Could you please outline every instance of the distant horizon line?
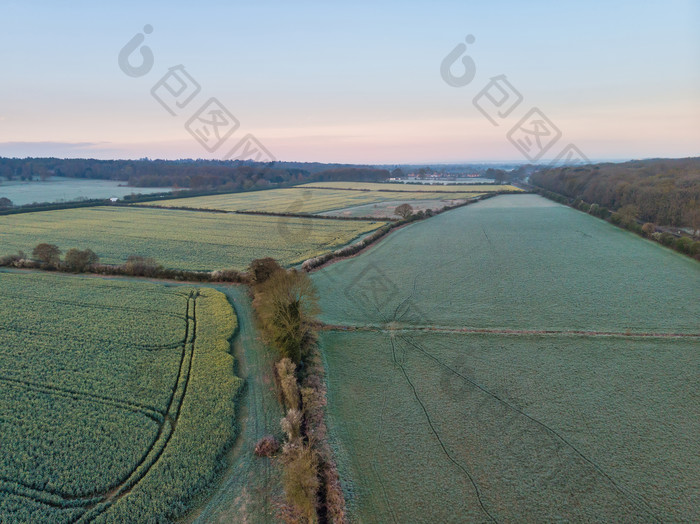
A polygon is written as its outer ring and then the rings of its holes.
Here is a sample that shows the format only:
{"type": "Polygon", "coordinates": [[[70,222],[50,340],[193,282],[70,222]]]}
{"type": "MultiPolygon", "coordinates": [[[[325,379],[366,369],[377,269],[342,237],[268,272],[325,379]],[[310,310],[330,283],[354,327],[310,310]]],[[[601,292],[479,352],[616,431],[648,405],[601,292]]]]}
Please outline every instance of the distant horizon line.
{"type": "MultiPolygon", "coordinates": [[[[200,161],[215,162],[249,162],[257,164],[277,163],[308,164],[318,164],[356,166],[387,167],[414,166],[455,166],[475,164],[536,165],[548,164],[555,161],[555,159],[543,159],[535,163],[524,161],[493,159],[479,160],[408,162],[397,163],[393,162],[372,163],[308,160],[275,160],[271,162],[262,162],[249,159],[226,159],[185,157],[176,159],[143,157],[133,158],[128,157],[116,158],[99,158],[83,156],[12,156],[0,155],[0,159],[24,160],[41,159],[75,160],[114,161],[139,161],[162,162],[196,162],[200,161]]],[[[590,159],[590,164],[609,163],[622,163],[632,161],[659,160],[675,160],[700,158],[700,156],[690,156],[668,157],[652,156],[648,157],[630,157],[596,158],[590,159]]]]}

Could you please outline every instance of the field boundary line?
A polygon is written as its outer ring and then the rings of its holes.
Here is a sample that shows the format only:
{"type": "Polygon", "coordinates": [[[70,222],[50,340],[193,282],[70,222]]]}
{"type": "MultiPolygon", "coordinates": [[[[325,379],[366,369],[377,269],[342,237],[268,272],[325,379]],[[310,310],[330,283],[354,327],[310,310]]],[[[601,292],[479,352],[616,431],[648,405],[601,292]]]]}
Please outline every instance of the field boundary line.
{"type": "Polygon", "coordinates": [[[650,332],[616,331],[563,330],[527,330],[500,328],[459,328],[428,326],[403,326],[397,327],[336,324],[321,324],[317,327],[322,331],[336,331],[347,332],[360,331],[398,333],[404,332],[408,333],[415,332],[469,334],[480,334],[538,336],[572,336],[605,337],[650,338],[700,338],[700,333],[650,332]]]}

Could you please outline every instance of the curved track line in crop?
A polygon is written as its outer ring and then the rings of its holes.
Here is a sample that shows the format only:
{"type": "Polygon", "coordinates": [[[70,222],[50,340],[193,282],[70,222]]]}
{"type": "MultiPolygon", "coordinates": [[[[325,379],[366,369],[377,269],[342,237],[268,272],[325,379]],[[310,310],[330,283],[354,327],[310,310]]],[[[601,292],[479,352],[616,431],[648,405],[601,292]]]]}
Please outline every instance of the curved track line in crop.
{"type": "Polygon", "coordinates": [[[405,336],[399,335],[400,338],[450,372],[454,374],[511,410],[528,419],[543,429],[572,450],[582,459],[591,466],[601,475],[610,482],[613,487],[629,501],[639,506],[655,520],[661,522],[660,518],[654,514],[651,508],[641,496],[629,492],[623,488],[595,462],[584,454],[572,443],[550,426],[528,414],[524,411],[510,403],[477,382],[449,366],[436,357],[412,339],[405,336]]]}
{"type": "MultiPolygon", "coordinates": [[[[629,492],[623,488],[595,462],[586,456],[577,448],[554,429],[501,398],[489,390],[450,367],[426,350],[411,338],[408,334],[414,332],[435,332],[476,334],[480,333],[510,335],[586,336],[665,338],[700,337],[700,333],[617,332],[603,331],[565,330],[522,330],[478,328],[457,328],[426,326],[404,326],[397,328],[392,325],[397,319],[400,309],[412,299],[415,293],[419,274],[415,276],[412,291],[407,298],[402,300],[393,312],[393,320],[388,319],[374,303],[374,308],[386,327],[382,327],[320,324],[320,329],[330,331],[368,331],[389,333],[391,337],[393,359],[411,388],[415,398],[421,407],[432,431],[449,460],[464,472],[471,482],[482,510],[493,522],[498,522],[484,506],[478,486],[467,469],[457,462],[447,450],[414,386],[401,363],[397,360],[393,337],[397,336],[445,368],[523,417],[538,425],[571,450],[603,477],[628,501],[639,507],[656,521],[661,522],[660,518],[656,515],[643,497],[629,492]]],[[[483,234],[491,245],[491,241],[484,229],[483,234]]],[[[398,318],[403,318],[408,308],[398,318]]]]}
{"type": "MultiPolygon", "coordinates": [[[[447,449],[437,431],[424,404],[421,400],[413,383],[408,376],[403,365],[396,356],[396,351],[393,334],[390,337],[392,352],[392,358],[395,366],[399,368],[408,384],[412,390],[414,397],[420,406],[431,430],[439,444],[442,450],[449,460],[464,473],[474,488],[476,497],[481,509],[489,518],[492,522],[498,522],[494,516],[486,509],[482,499],[480,490],[476,482],[473,477],[465,467],[458,463],[452,455],[447,449]]],[[[373,304],[378,314],[388,324],[388,320],[383,314],[376,304],[373,304]]],[[[397,308],[394,312],[394,319],[400,309],[397,308]]],[[[412,297],[412,293],[408,298],[401,303],[404,303],[412,297]]],[[[417,276],[414,280],[414,291],[417,280],[417,276]]],[[[380,481],[380,483],[383,489],[385,485],[380,481]]],[[[392,517],[396,518],[392,511],[392,517]]],[[[404,361],[405,359],[405,351],[404,353],[404,361]]],[[[386,498],[385,490],[384,494],[386,498]]]]}
{"type": "Polygon", "coordinates": [[[372,454],[371,463],[371,467],[380,485],[383,498],[387,508],[389,509],[393,522],[397,524],[399,522],[395,514],[393,507],[390,502],[388,496],[384,482],[377,468],[377,454],[381,441],[384,425],[384,419],[389,391],[393,388],[394,382],[394,377],[392,377],[390,387],[385,388],[382,406],[380,413],[379,427],[377,433],[377,439],[372,454]]]}
{"type": "Polygon", "coordinates": [[[0,490],[60,509],[77,508],[84,507],[87,511],[72,522],[83,523],[92,521],[109,507],[113,502],[133,489],[139,481],[143,479],[157,462],[170,441],[180,415],[180,411],[189,383],[196,338],[196,299],[199,293],[191,292],[188,296],[185,316],[186,324],[178,375],[156,438],[139,462],[126,477],[115,486],[104,492],[84,497],[71,497],[45,490],[39,490],[16,481],[0,479],[0,490]]]}
{"type": "MultiPolygon", "coordinates": [[[[107,339],[91,336],[89,340],[99,342],[105,345],[114,345],[118,347],[131,348],[147,351],[156,351],[164,349],[173,349],[182,345],[184,341],[177,341],[162,345],[144,345],[128,343],[128,342],[117,343],[111,339],[107,339]]],[[[17,333],[38,336],[50,337],[53,339],[60,338],[71,342],[75,342],[75,338],[68,335],[65,335],[48,330],[32,329],[25,329],[9,326],[0,326],[0,331],[11,331],[17,333]]]]}
{"type": "Polygon", "coordinates": [[[27,389],[52,395],[65,397],[78,400],[108,405],[123,410],[142,413],[161,425],[165,413],[152,406],[147,405],[134,402],[116,399],[104,396],[56,386],[43,384],[0,376],[0,383],[5,383],[8,385],[23,389],[27,389]]]}
{"type": "Polygon", "coordinates": [[[25,299],[30,298],[32,301],[45,302],[52,304],[60,304],[93,309],[100,309],[112,311],[126,311],[138,313],[147,313],[169,317],[175,317],[184,319],[184,317],[178,313],[158,310],[154,309],[120,305],[118,306],[103,304],[85,302],[81,302],[62,299],[47,298],[42,296],[37,296],[9,293],[3,293],[3,297],[9,297],[21,299],[25,299]]]}
{"type": "Polygon", "coordinates": [[[499,522],[488,510],[483,503],[481,492],[475,480],[469,471],[453,457],[442,440],[430,416],[424,403],[420,398],[416,389],[413,383],[410,379],[405,369],[403,364],[396,359],[396,351],[393,336],[391,339],[392,351],[395,364],[397,365],[411,389],[415,399],[420,406],[431,430],[443,452],[448,459],[452,463],[463,472],[473,486],[477,500],[482,510],[489,518],[492,522],[499,522]]]}

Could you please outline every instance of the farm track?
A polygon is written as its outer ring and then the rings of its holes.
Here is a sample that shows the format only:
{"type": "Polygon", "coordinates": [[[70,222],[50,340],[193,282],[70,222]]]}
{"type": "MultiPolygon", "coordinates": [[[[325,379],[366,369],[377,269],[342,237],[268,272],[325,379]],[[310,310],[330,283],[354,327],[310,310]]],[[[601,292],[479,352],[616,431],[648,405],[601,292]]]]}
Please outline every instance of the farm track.
{"type": "MultiPolygon", "coordinates": [[[[103,492],[85,496],[68,496],[55,491],[44,489],[37,489],[19,482],[0,478],[0,490],[29,499],[42,504],[61,509],[76,508],[83,508],[87,511],[71,522],[74,523],[89,523],[106,510],[113,502],[133,489],[148,473],[157,462],[167,446],[175,430],[189,382],[196,339],[196,301],[198,294],[191,292],[187,297],[185,318],[186,320],[184,342],[180,343],[182,350],[177,378],[166,409],[164,413],[158,412],[160,416],[158,433],[151,446],[147,449],[139,462],[128,475],[111,488],[103,492]]],[[[45,386],[37,386],[49,389],[53,389],[45,386]]]]}
{"type": "Polygon", "coordinates": [[[603,331],[575,330],[520,330],[501,328],[459,328],[428,326],[366,326],[335,324],[320,324],[319,329],[323,331],[364,331],[390,333],[433,332],[437,333],[515,335],[536,336],[572,336],[605,337],[652,338],[700,338],[700,333],[667,333],[663,332],[603,331]]]}
{"type": "Polygon", "coordinates": [[[237,367],[235,374],[244,380],[245,385],[237,398],[236,421],[238,426],[237,437],[227,459],[228,466],[211,490],[181,522],[189,524],[203,524],[213,522],[245,522],[268,523],[278,522],[277,506],[281,497],[281,483],[279,469],[275,467],[270,459],[254,457],[250,451],[261,437],[278,431],[279,421],[284,414],[278,402],[270,380],[274,361],[274,354],[261,340],[255,328],[251,300],[245,287],[233,285],[223,285],[214,287],[226,295],[236,314],[238,326],[232,345],[237,367]]]}

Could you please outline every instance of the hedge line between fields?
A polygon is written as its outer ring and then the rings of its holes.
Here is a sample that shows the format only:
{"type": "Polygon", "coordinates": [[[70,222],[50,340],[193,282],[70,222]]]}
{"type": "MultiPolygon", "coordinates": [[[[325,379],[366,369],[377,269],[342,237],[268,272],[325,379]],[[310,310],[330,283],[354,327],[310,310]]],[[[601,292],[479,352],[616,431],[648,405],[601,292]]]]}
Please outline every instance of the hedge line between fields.
{"type": "Polygon", "coordinates": [[[694,240],[689,237],[658,231],[658,227],[652,223],[641,224],[635,220],[630,220],[617,213],[595,203],[588,203],[580,199],[572,199],[563,195],[532,185],[533,192],[554,201],[599,218],[621,228],[632,232],[640,236],[657,242],[680,253],[700,261],[700,240],[694,240]]]}

